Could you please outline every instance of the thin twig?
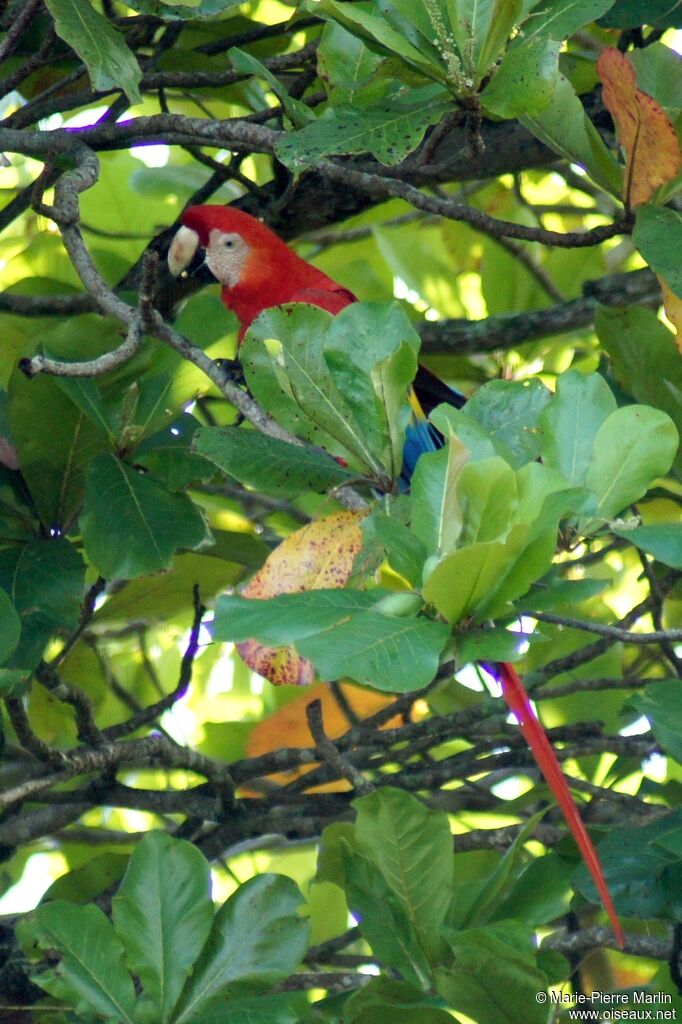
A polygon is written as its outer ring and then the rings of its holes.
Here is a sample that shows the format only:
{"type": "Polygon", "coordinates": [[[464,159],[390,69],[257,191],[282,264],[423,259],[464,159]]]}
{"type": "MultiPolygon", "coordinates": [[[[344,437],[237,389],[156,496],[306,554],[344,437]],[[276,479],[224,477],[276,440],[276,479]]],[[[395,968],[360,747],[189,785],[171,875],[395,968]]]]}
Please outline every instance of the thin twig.
{"type": "Polygon", "coordinates": [[[25,29],[34,15],[41,0],[27,0],[22,8],[14,18],[4,38],[0,43],[0,62],[4,61],[7,57],[11,55],[25,29]]]}
{"type": "Polygon", "coordinates": [[[9,718],[17,738],[22,747],[31,754],[39,761],[43,762],[58,770],[63,766],[65,758],[63,752],[51,747],[37,736],[31,728],[22,700],[17,697],[10,697],[5,699],[5,703],[9,718]]]}
{"type": "Polygon", "coordinates": [[[184,696],[191,683],[194,661],[198,652],[201,627],[206,609],[201,602],[198,588],[196,585],[193,591],[194,615],[187,646],[184,652],[177,682],[172,691],[153,704],[138,711],[124,722],[107,728],[102,732],[107,740],[116,740],[154,722],[184,696]]]}
{"type": "Polygon", "coordinates": [[[406,182],[351,168],[346,165],[323,159],[317,165],[317,171],[330,179],[359,189],[376,199],[400,198],[417,209],[442,216],[448,219],[464,222],[496,239],[503,237],[540,242],[547,245],[568,248],[593,246],[617,235],[631,232],[632,223],[629,217],[625,216],[611,224],[578,232],[557,232],[539,228],[534,228],[495,218],[475,208],[444,198],[428,195],[406,182]]]}
{"type": "Polygon", "coordinates": [[[325,733],[323,720],[321,700],[317,699],[309,703],[306,708],[306,715],[309,728],[319,754],[338,776],[347,779],[358,794],[363,795],[373,792],[374,787],[338,750],[331,739],[325,733]]]}
{"type": "Polygon", "coordinates": [[[678,643],[682,641],[682,629],[660,630],[643,633],[638,633],[616,626],[611,626],[595,622],[580,620],[547,612],[528,612],[536,619],[540,621],[592,633],[616,641],[637,645],[669,643],[678,643]]]}

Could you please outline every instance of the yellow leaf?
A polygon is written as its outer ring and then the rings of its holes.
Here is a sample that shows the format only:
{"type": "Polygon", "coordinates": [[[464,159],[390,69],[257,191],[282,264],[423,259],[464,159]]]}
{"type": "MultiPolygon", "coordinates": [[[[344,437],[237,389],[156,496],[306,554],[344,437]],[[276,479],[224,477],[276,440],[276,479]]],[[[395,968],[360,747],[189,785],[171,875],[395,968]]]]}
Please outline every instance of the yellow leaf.
{"type": "MultiPolygon", "coordinates": [[[[245,598],[265,599],[287,593],[297,593],[310,590],[343,587],[351,573],[355,559],[362,547],[362,534],[359,523],[366,513],[358,511],[341,511],[309,524],[287,537],[272,553],[243,591],[245,598]]],[[[310,685],[314,679],[314,670],[310,662],[288,647],[272,648],[253,641],[245,641],[236,645],[239,653],[249,668],[276,685],[310,685]]]]}
{"type": "Polygon", "coordinates": [[[633,208],[648,201],[657,188],[676,177],[682,165],[682,154],[675,130],[666,113],[654,98],[637,88],[635,70],[626,56],[613,47],[606,47],[600,54],[596,68],[603,85],[603,99],[614,120],[619,141],[626,155],[626,162],[623,189],[623,197],[626,207],[633,208]]]}

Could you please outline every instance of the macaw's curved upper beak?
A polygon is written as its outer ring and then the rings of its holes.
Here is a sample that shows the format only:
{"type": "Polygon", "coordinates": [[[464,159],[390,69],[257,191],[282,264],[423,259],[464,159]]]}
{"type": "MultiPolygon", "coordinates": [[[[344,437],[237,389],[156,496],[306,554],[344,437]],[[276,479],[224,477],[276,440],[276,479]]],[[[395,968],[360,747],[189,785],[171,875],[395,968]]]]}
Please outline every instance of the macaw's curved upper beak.
{"type": "Polygon", "coordinates": [[[214,283],[215,279],[206,263],[206,249],[200,244],[199,235],[195,231],[185,226],[181,226],[174,236],[168,251],[167,260],[170,273],[174,277],[187,277],[203,283],[214,283]]]}

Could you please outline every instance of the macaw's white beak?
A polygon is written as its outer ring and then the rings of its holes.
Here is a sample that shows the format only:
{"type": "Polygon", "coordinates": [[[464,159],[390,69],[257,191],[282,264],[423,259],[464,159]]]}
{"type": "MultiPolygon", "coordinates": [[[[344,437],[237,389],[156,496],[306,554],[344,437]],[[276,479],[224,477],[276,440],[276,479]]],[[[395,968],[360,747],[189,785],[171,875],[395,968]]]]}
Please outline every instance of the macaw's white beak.
{"type": "Polygon", "coordinates": [[[182,225],[176,233],[169,248],[167,259],[170,272],[172,276],[177,277],[185,271],[188,271],[192,264],[196,262],[198,256],[203,263],[204,254],[199,245],[199,236],[195,230],[182,225]]]}

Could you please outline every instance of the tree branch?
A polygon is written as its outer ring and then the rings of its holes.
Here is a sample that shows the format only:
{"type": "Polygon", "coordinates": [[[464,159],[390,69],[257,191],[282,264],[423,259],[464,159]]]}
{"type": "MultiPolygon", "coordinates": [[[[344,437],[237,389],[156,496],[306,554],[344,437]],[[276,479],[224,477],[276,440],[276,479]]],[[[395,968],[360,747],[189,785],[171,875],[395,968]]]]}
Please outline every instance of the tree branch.
{"type": "Polygon", "coordinates": [[[634,304],[641,304],[656,307],[662,302],[660,286],[654,274],[648,268],[635,271],[616,274],[585,283],[581,298],[533,311],[490,317],[476,321],[457,319],[422,323],[417,327],[422,341],[422,351],[433,354],[465,354],[511,348],[524,342],[577,330],[592,325],[598,305],[621,307],[634,304]]]}
{"type": "Polygon", "coordinates": [[[682,629],[660,630],[644,633],[638,633],[616,626],[612,626],[590,621],[580,620],[544,612],[530,612],[531,616],[539,621],[593,633],[613,640],[635,645],[667,643],[677,643],[682,641],[682,629]]]}
{"type": "Polygon", "coordinates": [[[351,168],[347,165],[321,159],[317,165],[318,172],[340,184],[350,184],[378,202],[392,198],[402,199],[415,208],[453,220],[463,222],[496,239],[504,237],[537,242],[552,246],[567,248],[587,247],[596,245],[619,234],[630,233],[632,226],[632,219],[627,215],[611,224],[576,232],[558,232],[538,227],[531,227],[495,218],[478,209],[444,197],[428,195],[406,182],[351,168]]]}

